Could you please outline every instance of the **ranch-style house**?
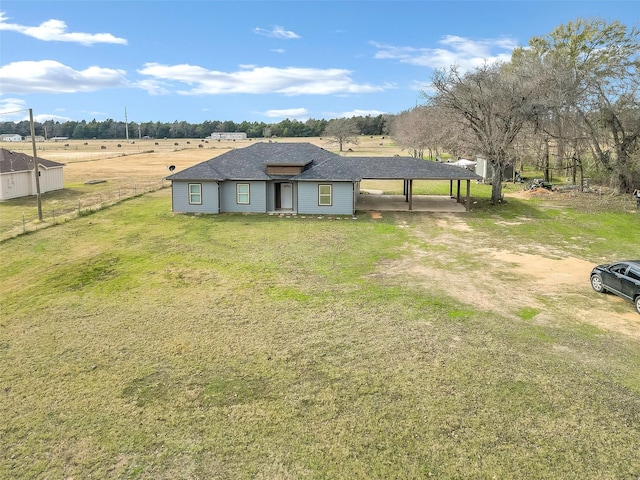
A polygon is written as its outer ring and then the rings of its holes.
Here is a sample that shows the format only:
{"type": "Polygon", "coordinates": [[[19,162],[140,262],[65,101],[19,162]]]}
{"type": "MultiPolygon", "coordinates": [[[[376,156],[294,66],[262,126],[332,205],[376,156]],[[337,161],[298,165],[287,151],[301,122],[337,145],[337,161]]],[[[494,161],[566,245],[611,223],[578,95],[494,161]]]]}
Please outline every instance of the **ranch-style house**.
{"type": "Polygon", "coordinates": [[[251,213],[277,213],[347,215],[355,215],[361,180],[365,179],[404,180],[405,192],[409,210],[411,210],[413,180],[442,180],[457,181],[458,197],[460,201],[460,181],[466,181],[466,206],[469,210],[470,196],[470,181],[482,178],[471,171],[458,167],[409,157],[344,157],[309,143],[297,143],[257,142],[248,147],[233,150],[166,177],[172,184],[172,208],[173,212],[216,214],[226,212],[251,213]]]}

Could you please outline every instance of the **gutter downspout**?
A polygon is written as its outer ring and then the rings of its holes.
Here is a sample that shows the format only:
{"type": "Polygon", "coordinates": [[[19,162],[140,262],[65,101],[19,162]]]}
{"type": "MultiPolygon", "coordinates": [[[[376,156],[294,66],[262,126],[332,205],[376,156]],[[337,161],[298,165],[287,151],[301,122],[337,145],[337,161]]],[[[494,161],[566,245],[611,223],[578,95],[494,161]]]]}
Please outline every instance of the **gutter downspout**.
{"type": "Polygon", "coordinates": [[[217,213],[219,214],[221,213],[220,194],[220,182],[218,181],[216,181],[217,191],[217,213]]]}

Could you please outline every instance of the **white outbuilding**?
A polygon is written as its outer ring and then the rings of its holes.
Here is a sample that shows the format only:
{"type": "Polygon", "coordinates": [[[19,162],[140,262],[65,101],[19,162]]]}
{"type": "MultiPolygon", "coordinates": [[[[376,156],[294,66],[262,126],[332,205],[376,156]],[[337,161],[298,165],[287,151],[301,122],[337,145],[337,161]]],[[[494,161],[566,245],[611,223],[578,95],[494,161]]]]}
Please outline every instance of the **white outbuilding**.
{"type": "Polygon", "coordinates": [[[0,142],[21,142],[22,140],[22,136],[18,134],[0,134],[0,142]]]}
{"type": "MultiPolygon", "coordinates": [[[[34,165],[34,157],[0,147],[0,201],[37,194],[34,165]]],[[[38,158],[40,193],[64,189],[63,170],[64,164],[44,159],[38,158]]]]}
{"type": "Polygon", "coordinates": [[[209,138],[220,140],[243,140],[247,138],[246,132],[213,132],[209,138]]]}

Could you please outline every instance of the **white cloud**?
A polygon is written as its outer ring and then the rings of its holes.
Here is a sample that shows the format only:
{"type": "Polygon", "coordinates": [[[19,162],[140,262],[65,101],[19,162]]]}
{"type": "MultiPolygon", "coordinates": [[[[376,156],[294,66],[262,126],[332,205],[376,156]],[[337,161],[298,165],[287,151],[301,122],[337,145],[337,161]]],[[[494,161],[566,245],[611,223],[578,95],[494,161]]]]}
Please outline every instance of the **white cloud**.
{"type": "Polygon", "coordinates": [[[433,68],[447,68],[456,64],[463,71],[482,66],[485,62],[510,61],[512,51],[518,46],[516,41],[507,37],[492,39],[474,40],[459,36],[449,35],[442,38],[438,43],[442,46],[438,48],[419,48],[388,45],[375,42],[370,42],[378,49],[375,55],[376,59],[389,59],[398,60],[402,63],[433,68]]]}
{"type": "Polygon", "coordinates": [[[24,110],[28,108],[24,100],[15,98],[2,98],[0,101],[0,113],[10,112],[20,110],[24,110]]]}
{"type": "Polygon", "coordinates": [[[382,111],[374,110],[368,110],[354,109],[354,110],[343,112],[325,112],[325,116],[332,118],[349,118],[362,116],[363,117],[370,116],[374,117],[379,115],[383,115],[387,113],[382,111]]]}
{"type": "Polygon", "coordinates": [[[92,66],[84,70],[77,70],[53,60],[43,60],[41,61],[25,61],[13,62],[0,67],[0,87],[2,94],[11,93],[15,94],[36,93],[65,93],[88,92],[108,88],[125,86],[127,82],[124,70],[104,68],[92,66]]]}
{"type": "Polygon", "coordinates": [[[280,118],[303,119],[307,119],[309,115],[308,109],[303,108],[292,108],[290,109],[274,109],[263,112],[264,116],[272,118],[280,118]]]}
{"type": "Polygon", "coordinates": [[[51,120],[55,121],[62,122],[72,121],[73,119],[69,117],[62,116],[53,114],[37,114],[39,115],[34,115],[34,121],[37,122],[42,123],[46,121],[51,120]]]}
{"type": "Polygon", "coordinates": [[[179,94],[188,95],[251,94],[260,94],[275,93],[289,96],[302,95],[327,95],[371,93],[383,91],[390,87],[356,83],[351,79],[349,70],[339,69],[323,69],[292,67],[282,68],[247,66],[235,72],[220,72],[189,64],[171,65],[148,63],[138,73],[152,77],[155,82],[175,82],[190,86],[189,90],[178,90],[179,94]]]}
{"type": "MultiPolygon", "coordinates": [[[[0,100],[0,121],[17,122],[29,120],[29,108],[24,100],[13,98],[4,98],[0,100]]],[[[43,122],[49,120],[59,121],[63,122],[71,120],[70,118],[54,114],[39,114],[34,111],[34,121],[39,122],[43,122]]]]}
{"type": "Polygon", "coordinates": [[[133,86],[140,88],[147,91],[147,93],[153,96],[160,95],[167,95],[171,93],[164,82],[157,80],[147,79],[136,82],[133,86]]]}
{"type": "Polygon", "coordinates": [[[28,108],[25,101],[21,99],[11,98],[2,98],[0,101],[0,121],[21,121],[29,118],[28,112],[28,108]]]}
{"type": "Polygon", "coordinates": [[[275,26],[270,30],[264,29],[257,26],[254,31],[257,34],[265,36],[272,38],[283,39],[297,39],[301,37],[294,32],[285,30],[282,26],[275,26]]]}
{"type": "Polygon", "coordinates": [[[431,88],[431,84],[427,83],[423,80],[414,80],[414,81],[410,83],[409,87],[411,90],[420,91],[431,88]]]}
{"type": "Polygon", "coordinates": [[[75,32],[68,32],[66,22],[55,19],[48,20],[42,23],[38,26],[26,26],[17,24],[7,23],[8,17],[4,13],[0,11],[0,30],[13,31],[44,41],[50,41],[73,42],[88,46],[98,43],[121,44],[126,45],[128,40],[117,37],[109,33],[99,33],[95,34],[75,32]]]}

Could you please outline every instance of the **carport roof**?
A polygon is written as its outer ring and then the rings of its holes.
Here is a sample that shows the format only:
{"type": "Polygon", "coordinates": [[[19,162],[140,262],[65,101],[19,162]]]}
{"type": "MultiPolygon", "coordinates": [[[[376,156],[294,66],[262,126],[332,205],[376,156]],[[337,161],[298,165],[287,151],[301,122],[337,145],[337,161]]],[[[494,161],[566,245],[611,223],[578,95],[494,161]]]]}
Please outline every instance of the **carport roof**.
{"type": "Polygon", "coordinates": [[[463,168],[444,163],[429,161],[411,157],[343,157],[349,167],[358,172],[363,179],[374,179],[387,180],[402,179],[425,180],[477,180],[482,178],[473,172],[463,168]]]}

